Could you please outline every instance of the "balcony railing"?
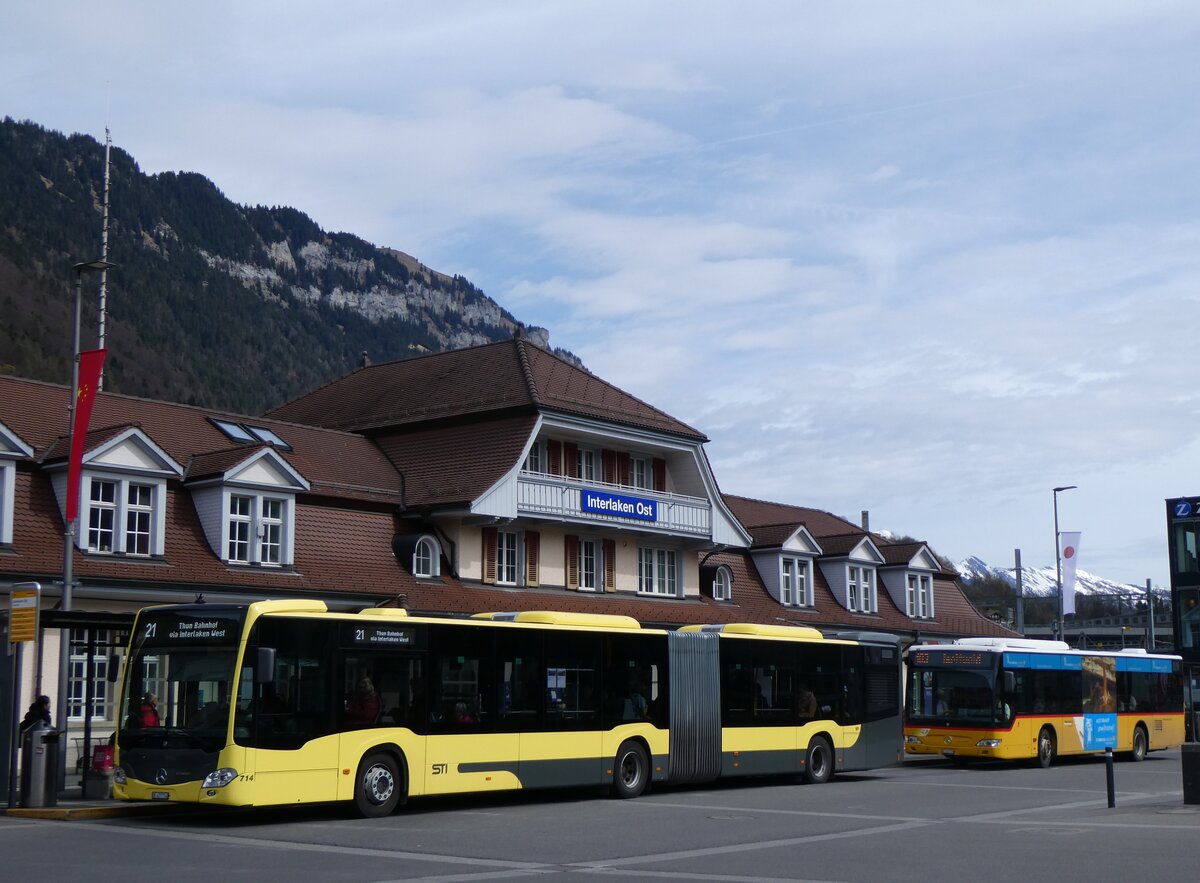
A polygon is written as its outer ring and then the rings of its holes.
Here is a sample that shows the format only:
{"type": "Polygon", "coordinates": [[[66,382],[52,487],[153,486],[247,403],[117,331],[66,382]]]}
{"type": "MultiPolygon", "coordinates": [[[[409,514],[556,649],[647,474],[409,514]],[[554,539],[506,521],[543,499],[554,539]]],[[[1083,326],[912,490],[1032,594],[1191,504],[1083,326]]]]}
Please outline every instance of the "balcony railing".
{"type": "Polygon", "coordinates": [[[517,509],[520,514],[533,514],[599,523],[620,524],[663,532],[696,536],[711,536],[712,528],[711,503],[706,499],[594,481],[584,481],[568,477],[523,471],[519,474],[517,486],[517,509]],[[656,502],[656,516],[655,520],[583,510],[582,499],[584,489],[656,502]]]}

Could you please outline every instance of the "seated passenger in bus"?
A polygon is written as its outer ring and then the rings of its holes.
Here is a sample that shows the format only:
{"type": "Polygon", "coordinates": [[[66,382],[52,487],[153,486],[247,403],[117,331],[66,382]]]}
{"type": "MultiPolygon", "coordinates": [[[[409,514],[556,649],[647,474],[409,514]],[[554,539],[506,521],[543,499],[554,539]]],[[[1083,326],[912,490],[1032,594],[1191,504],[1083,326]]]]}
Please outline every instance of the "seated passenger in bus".
{"type": "Polygon", "coordinates": [[[364,725],[375,723],[378,718],[381,707],[380,696],[376,693],[373,683],[369,677],[364,676],[358,681],[356,689],[346,700],[345,711],[347,719],[350,723],[364,725]]]}
{"type": "Polygon", "coordinates": [[[799,718],[809,720],[814,719],[817,715],[817,701],[814,693],[806,686],[802,685],[799,689],[798,710],[799,718]]]}

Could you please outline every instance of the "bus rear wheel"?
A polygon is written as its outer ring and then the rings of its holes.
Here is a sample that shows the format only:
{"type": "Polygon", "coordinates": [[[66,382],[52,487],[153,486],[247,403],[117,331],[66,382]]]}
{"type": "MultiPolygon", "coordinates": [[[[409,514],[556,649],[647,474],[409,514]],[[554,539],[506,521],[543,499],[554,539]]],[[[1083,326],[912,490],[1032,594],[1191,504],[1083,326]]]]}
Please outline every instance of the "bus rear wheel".
{"type": "Polygon", "coordinates": [[[832,778],[834,766],[834,758],[832,746],[824,737],[818,736],[811,741],[806,751],[804,779],[808,784],[820,784],[828,782],[832,778]]]}
{"type": "Polygon", "coordinates": [[[1135,726],[1133,733],[1131,750],[1128,755],[1128,759],[1134,762],[1139,762],[1144,760],[1148,752],[1148,736],[1144,727],[1140,724],[1135,726]]]}
{"type": "Polygon", "coordinates": [[[1037,759],[1040,767],[1044,769],[1050,767],[1054,761],[1056,756],[1056,740],[1053,732],[1049,727],[1045,727],[1040,731],[1038,739],[1038,754],[1037,759]]]}
{"type": "Polygon", "coordinates": [[[369,818],[378,818],[387,816],[394,810],[400,800],[402,787],[396,760],[390,755],[382,752],[378,752],[367,756],[360,764],[356,781],[354,800],[357,809],[362,816],[369,818]]]}
{"type": "Polygon", "coordinates": [[[613,792],[616,797],[624,799],[638,797],[645,791],[649,778],[649,760],[645,750],[640,743],[630,740],[621,744],[616,755],[613,773],[613,792]]]}

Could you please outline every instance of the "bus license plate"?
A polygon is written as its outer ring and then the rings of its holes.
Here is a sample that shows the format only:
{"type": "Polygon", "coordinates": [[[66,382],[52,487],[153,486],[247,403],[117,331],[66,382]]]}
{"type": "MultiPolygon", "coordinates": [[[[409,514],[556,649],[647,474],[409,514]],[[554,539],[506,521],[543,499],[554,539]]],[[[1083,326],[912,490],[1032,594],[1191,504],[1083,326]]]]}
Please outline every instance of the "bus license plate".
{"type": "Polygon", "coordinates": [[[169,800],[170,796],[169,792],[161,791],[155,791],[151,793],[151,800],[169,800]]]}
{"type": "Polygon", "coordinates": [[[949,757],[954,756],[956,752],[954,749],[944,749],[942,752],[943,755],[949,757]]]}

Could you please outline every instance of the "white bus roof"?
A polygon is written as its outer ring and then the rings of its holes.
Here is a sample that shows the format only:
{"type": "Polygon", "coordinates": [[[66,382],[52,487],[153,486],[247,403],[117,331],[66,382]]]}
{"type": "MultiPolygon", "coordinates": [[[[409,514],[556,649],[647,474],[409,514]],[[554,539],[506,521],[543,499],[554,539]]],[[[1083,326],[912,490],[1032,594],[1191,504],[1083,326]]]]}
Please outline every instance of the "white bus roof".
{"type": "Polygon", "coordinates": [[[1120,650],[1082,649],[1074,648],[1062,641],[1022,638],[977,637],[956,639],[951,643],[923,644],[910,646],[907,650],[936,650],[971,649],[997,652],[1012,651],[1068,654],[1088,656],[1140,656],[1179,660],[1180,656],[1169,653],[1148,653],[1144,648],[1132,648],[1120,650]]]}

